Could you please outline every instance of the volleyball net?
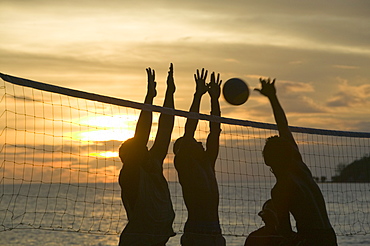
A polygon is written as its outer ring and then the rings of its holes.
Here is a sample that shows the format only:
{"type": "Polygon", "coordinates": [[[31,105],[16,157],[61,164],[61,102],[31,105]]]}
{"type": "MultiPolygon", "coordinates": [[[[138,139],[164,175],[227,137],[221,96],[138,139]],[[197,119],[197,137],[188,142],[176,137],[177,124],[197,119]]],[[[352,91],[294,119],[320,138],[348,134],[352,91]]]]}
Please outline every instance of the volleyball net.
{"type": "MultiPolygon", "coordinates": [[[[257,215],[265,201],[270,198],[270,191],[276,180],[263,162],[262,151],[266,138],[277,134],[275,125],[263,123],[197,114],[150,105],[69,89],[2,74],[2,81],[0,99],[0,231],[29,228],[84,232],[102,234],[119,234],[127,222],[127,217],[121,201],[118,177],[122,164],[118,156],[118,148],[124,140],[133,137],[137,120],[142,109],[153,111],[153,124],[148,148],[152,144],[157,130],[157,123],[160,113],[175,114],[175,124],[168,153],[164,163],[164,175],[168,181],[172,200],[176,215],[174,226],[175,232],[182,233],[187,214],[173,161],[172,143],[179,137],[183,135],[185,122],[188,117],[200,119],[195,138],[204,143],[209,131],[209,121],[219,121],[222,125],[219,156],[216,165],[216,171],[220,193],[220,202],[219,213],[223,235],[245,236],[264,224],[257,215]]],[[[368,156],[370,151],[370,133],[335,131],[309,128],[291,127],[304,160],[318,181],[325,198],[330,219],[338,235],[370,234],[370,185],[366,183],[333,182],[345,166],[355,161],[368,156]]]]}

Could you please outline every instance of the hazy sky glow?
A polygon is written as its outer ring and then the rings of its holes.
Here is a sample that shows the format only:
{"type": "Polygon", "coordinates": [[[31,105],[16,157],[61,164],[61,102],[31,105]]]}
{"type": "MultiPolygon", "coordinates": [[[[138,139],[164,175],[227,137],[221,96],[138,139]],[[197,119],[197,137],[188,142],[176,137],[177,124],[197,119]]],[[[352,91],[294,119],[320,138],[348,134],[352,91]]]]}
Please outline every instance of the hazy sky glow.
{"type": "MultiPolygon", "coordinates": [[[[276,77],[279,96],[286,111],[291,125],[339,130],[370,131],[370,44],[370,2],[366,0],[290,1],[177,1],[75,1],[5,0],[0,2],[0,33],[2,37],[0,49],[1,72],[17,76],[141,102],[144,98],[146,86],[145,68],[150,66],[157,71],[158,93],[155,104],[162,105],[165,86],[165,78],[170,61],[174,63],[177,91],[175,96],[177,109],[189,109],[194,88],[193,74],[195,69],[204,67],[212,71],[220,72],[224,81],[232,77],[240,77],[247,81],[251,89],[258,87],[258,77],[276,77]]],[[[266,99],[253,92],[249,101],[241,107],[228,106],[222,99],[222,112],[224,116],[264,122],[274,122],[266,99]]],[[[208,97],[201,111],[208,114],[208,97]]]]}
{"type": "MultiPolygon", "coordinates": [[[[153,104],[163,106],[169,64],[173,62],[176,88],[175,97],[175,109],[188,111],[195,91],[194,73],[203,67],[210,72],[220,73],[223,81],[237,77],[246,81],[250,89],[250,98],[242,106],[231,106],[220,96],[221,112],[223,117],[266,123],[275,123],[268,99],[252,89],[260,87],[259,78],[276,78],[277,93],[291,126],[370,133],[370,0],[150,0],[58,0],[0,0],[0,73],[93,93],[139,102],[144,102],[147,86],[146,67],[155,68],[158,93],[153,104]]],[[[0,204],[9,201],[3,222],[10,221],[10,229],[27,225],[35,228],[36,214],[45,209],[55,209],[42,215],[39,225],[48,229],[73,229],[74,225],[91,223],[87,231],[94,233],[95,225],[100,233],[104,233],[103,218],[95,215],[101,213],[108,216],[111,209],[121,223],[125,216],[121,201],[118,177],[123,165],[118,153],[122,142],[134,136],[140,110],[62,95],[19,86],[4,82],[0,79],[0,182],[4,188],[0,204]],[[37,194],[27,184],[41,184],[37,194]],[[64,217],[72,226],[58,226],[64,217]],[[46,228],[45,220],[52,217],[52,226],[46,228]],[[85,205],[83,212],[75,208],[85,205]],[[61,211],[65,203],[68,212],[61,211]],[[32,224],[22,219],[30,217],[32,224]],[[80,224],[75,218],[83,219],[80,224]]],[[[230,236],[241,225],[245,236],[254,215],[240,206],[259,209],[265,198],[270,197],[270,189],[275,181],[274,175],[264,163],[262,151],[266,138],[277,134],[277,130],[222,123],[219,153],[215,168],[220,192],[220,214],[223,230],[230,236]]],[[[370,138],[293,132],[303,159],[315,177],[326,177],[328,181],[338,174],[338,165],[347,165],[369,154],[370,138]]],[[[176,116],[167,155],[163,164],[163,174],[168,181],[178,182],[178,174],[174,166],[173,145],[176,139],[183,135],[186,118],[176,116]]],[[[334,221],[343,235],[361,234],[363,230],[354,231],[353,225],[361,225],[363,199],[351,210],[343,213],[334,221]],[[342,221],[349,223],[350,229],[346,233],[342,221]]],[[[179,183],[170,185],[176,216],[177,232],[183,232],[177,223],[186,217],[179,183]]],[[[349,205],[346,199],[338,200],[336,192],[350,192],[348,199],[352,199],[353,190],[331,190],[331,185],[324,184],[328,196],[334,197],[328,205],[329,212],[335,213],[334,206],[349,205]]],[[[194,137],[205,146],[210,127],[208,121],[200,120],[194,137]]],[[[155,112],[147,148],[152,146],[157,133],[159,113],[155,112]]],[[[210,97],[205,94],[201,106],[201,113],[210,114],[210,97]]],[[[356,183],[356,192],[365,192],[356,183]]],[[[109,231],[115,227],[109,224],[109,231]]]]}

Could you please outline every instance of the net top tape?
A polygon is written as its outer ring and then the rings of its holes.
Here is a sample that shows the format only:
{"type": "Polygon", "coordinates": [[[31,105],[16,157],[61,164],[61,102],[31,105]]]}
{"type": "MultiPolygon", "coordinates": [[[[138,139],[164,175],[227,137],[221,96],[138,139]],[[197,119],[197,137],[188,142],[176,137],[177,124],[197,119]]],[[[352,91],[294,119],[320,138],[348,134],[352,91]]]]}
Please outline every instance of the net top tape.
{"type": "MultiPolygon", "coordinates": [[[[276,124],[264,123],[216,116],[180,110],[130,101],[118,98],[101,95],[82,91],[58,86],[30,80],[0,73],[0,77],[5,81],[13,84],[50,92],[68,96],[100,102],[114,105],[121,106],[143,110],[151,111],[184,117],[223,123],[224,124],[236,125],[253,127],[262,129],[277,130],[276,124]]],[[[370,132],[360,132],[342,131],[301,127],[289,126],[292,132],[311,134],[334,136],[366,138],[370,138],[370,132]]]]}

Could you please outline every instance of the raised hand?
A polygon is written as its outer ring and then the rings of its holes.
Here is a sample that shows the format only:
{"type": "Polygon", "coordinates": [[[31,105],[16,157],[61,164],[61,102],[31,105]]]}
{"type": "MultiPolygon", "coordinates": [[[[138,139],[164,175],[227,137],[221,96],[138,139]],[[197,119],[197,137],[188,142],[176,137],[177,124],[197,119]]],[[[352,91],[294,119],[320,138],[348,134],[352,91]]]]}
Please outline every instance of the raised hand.
{"type": "Polygon", "coordinates": [[[173,65],[171,62],[170,65],[167,78],[167,90],[172,93],[174,93],[176,89],[174,82],[173,71],[173,65]]]}
{"type": "Polygon", "coordinates": [[[207,89],[206,80],[208,71],[203,68],[202,69],[201,74],[199,74],[199,70],[197,68],[197,72],[194,76],[196,84],[196,94],[202,95],[206,93],[208,88],[207,89]]]}
{"type": "Polygon", "coordinates": [[[219,99],[218,98],[220,97],[221,91],[220,87],[222,82],[222,80],[220,80],[220,74],[217,74],[217,80],[216,80],[214,71],[213,73],[212,71],[210,83],[206,86],[208,87],[208,92],[211,98],[219,99]]]}
{"type": "Polygon", "coordinates": [[[276,95],[275,80],[277,79],[273,79],[272,83],[269,77],[267,80],[260,78],[261,88],[262,89],[255,88],[254,90],[258,91],[263,95],[267,97],[275,96],[276,95]]]}
{"type": "Polygon", "coordinates": [[[153,70],[149,67],[150,68],[146,68],[147,75],[148,79],[147,96],[153,97],[154,98],[157,94],[156,87],[155,76],[155,72],[154,68],[153,70]]]}

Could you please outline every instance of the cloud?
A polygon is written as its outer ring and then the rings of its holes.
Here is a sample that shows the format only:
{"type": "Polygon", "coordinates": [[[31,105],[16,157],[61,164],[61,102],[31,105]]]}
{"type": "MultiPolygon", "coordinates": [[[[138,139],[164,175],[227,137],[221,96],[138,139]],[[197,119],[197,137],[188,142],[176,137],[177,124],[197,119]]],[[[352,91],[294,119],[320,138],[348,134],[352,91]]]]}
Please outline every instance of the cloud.
{"type": "Polygon", "coordinates": [[[369,132],[370,126],[370,120],[366,119],[362,120],[361,120],[354,122],[353,121],[353,125],[350,129],[354,131],[356,131],[369,132]]]}
{"type": "MultiPolygon", "coordinates": [[[[299,113],[303,114],[312,113],[323,113],[327,111],[326,109],[319,104],[310,96],[314,95],[315,89],[312,84],[298,81],[276,80],[276,86],[277,94],[287,113],[299,113]]],[[[266,105],[267,100],[261,96],[258,100],[260,101],[264,100],[266,105]]]]}
{"type": "Polygon", "coordinates": [[[294,113],[299,113],[303,115],[309,113],[309,114],[316,113],[324,113],[328,112],[325,108],[315,102],[312,98],[304,96],[300,97],[298,97],[294,99],[293,98],[289,100],[286,101],[286,105],[285,107],[287,112],[294,113]]]}
{"type": "Polygon", "coordinates": [[[286,81],[282,80],[284,81],[277,81],[279,87],[279,91],[281,89],[285,94],[296,93],[306,93],[313,92],[315,91],[313,86],[309,83],[304,82],[292,81],[286,81]]]}
{"type": "MultiPolygon", "coordinates": [[[[251,89],[259,86],[258,77],[276,77],[279,84],[278,93],[289,114],[298,117],[299,111],[304,115],[330,111],[335,117],[353,117],[350,109],[345,116],[335,109],[365,103],[358,98],[349,104],[349,94],[331,94],[337,90],[336,76],[348,80],[350,85],[370,83],[368,39],[370,39],[368,10],[370,3],[364,0],[349,4],[345,0],[311,1],[236,1],[232,4],[224,1],[183,1],[169,4],[167,0],[150,2],[150,10],[146,1],[138,3],[111,1],[103,4],[99,1],[55,2],[41,0],[21,1],[1,1],[3,9],[14,14],[0,16],[0,32],[4,37],[0,59],[4,73],[36,80],[141,102],[145,95],[145,67],[150,66],[156,69],[158,76],[158,95],[154,104],[162,105],[168,62],[174,62],[177,91],[175,95],[176,108],[188,111],[194,91],[193,74],[196,68],[204,67],[212,71],[220,72],[223,80],[232,77],[240,77],[247,81],[251,89]]],[[[253,94],[247,104],[255,120],[263,119],[262,115],[270,113],[269,108],[261,105],[253,94]],[[257,104],[260,110],[252,111],[257,104]]],[[[240,117],[241,108],[225,107],[222,112],[231,116],[240,117]]],[[[202,111],[209,113],[208,101],[202,111]]]]}
{"type": "Polygon", "coordinates": [[[339,91],[332,96],[327,102],[326,105],[330,107],[364,107],[364,105],[370,105],[370,85],[368,84],[364,84],[357,86],[349,85],[348,81],[344,80],[338,87],[339,91]]]}
{"type": "MultiPolygon", "coordinates": [[[[11,35],[13,40],[34,45],[26,46],[6,44],[6,46],[22,48],[29,47],[45,50],[59,48],[66,49],[80,43],[86,44],[91,42],[123,44],[141,42],[176,42],[180,41],[193,42],[237,43],[271,45],[304,49],[318,49],[323,51],[332,50],[344,52],[370,53],[366,43],[370,36],[368,29],[368,20],[363,7],[369,7],[368,3],[362,2],[357,6],[348,7],[344,1],[337,1],[332,5],[320,3],[305,3],[301,2],[294,4],[288,1],[284,1],[277,4],[273,1],[263,1],[259,3],[239,1],[235,4],[205,1],[201,4],[196,1],[168,5],[168,1],[157,1],[151,5],[150,11],[144,6],[112,1],[108,4],[101,5],[99,1],[73,3],[73,9],[68,6],[68,0],[61,3],[50,3],[46,1],[29,1],[36,4],[24,5],[8,2],[4,3],[4,7],[17,8],[14,18],[4,19],[4,29],[11,35]],[[21,27],[30,22],[37,25],[28,25],[23,31],[23,35],[12,31],[19,26],[21,27]],[[40,33],[29,40],[24,39],[24,35],[31,35],[35,33],[40,33]],[[34,13],[38,13],[38,18],[34,19],[34,13]],[[48,35],[42,35],[46,30],[48,35]]],[[[102,49],[109,53],[109,49],[103,46],[96,51],[102,49]]]]}
{"type": "Polygon", "coordinates": [[[359,67],[357,66],[341,65],[333,65],[334,68],[345,69],[359,69],[359,67]]]}

